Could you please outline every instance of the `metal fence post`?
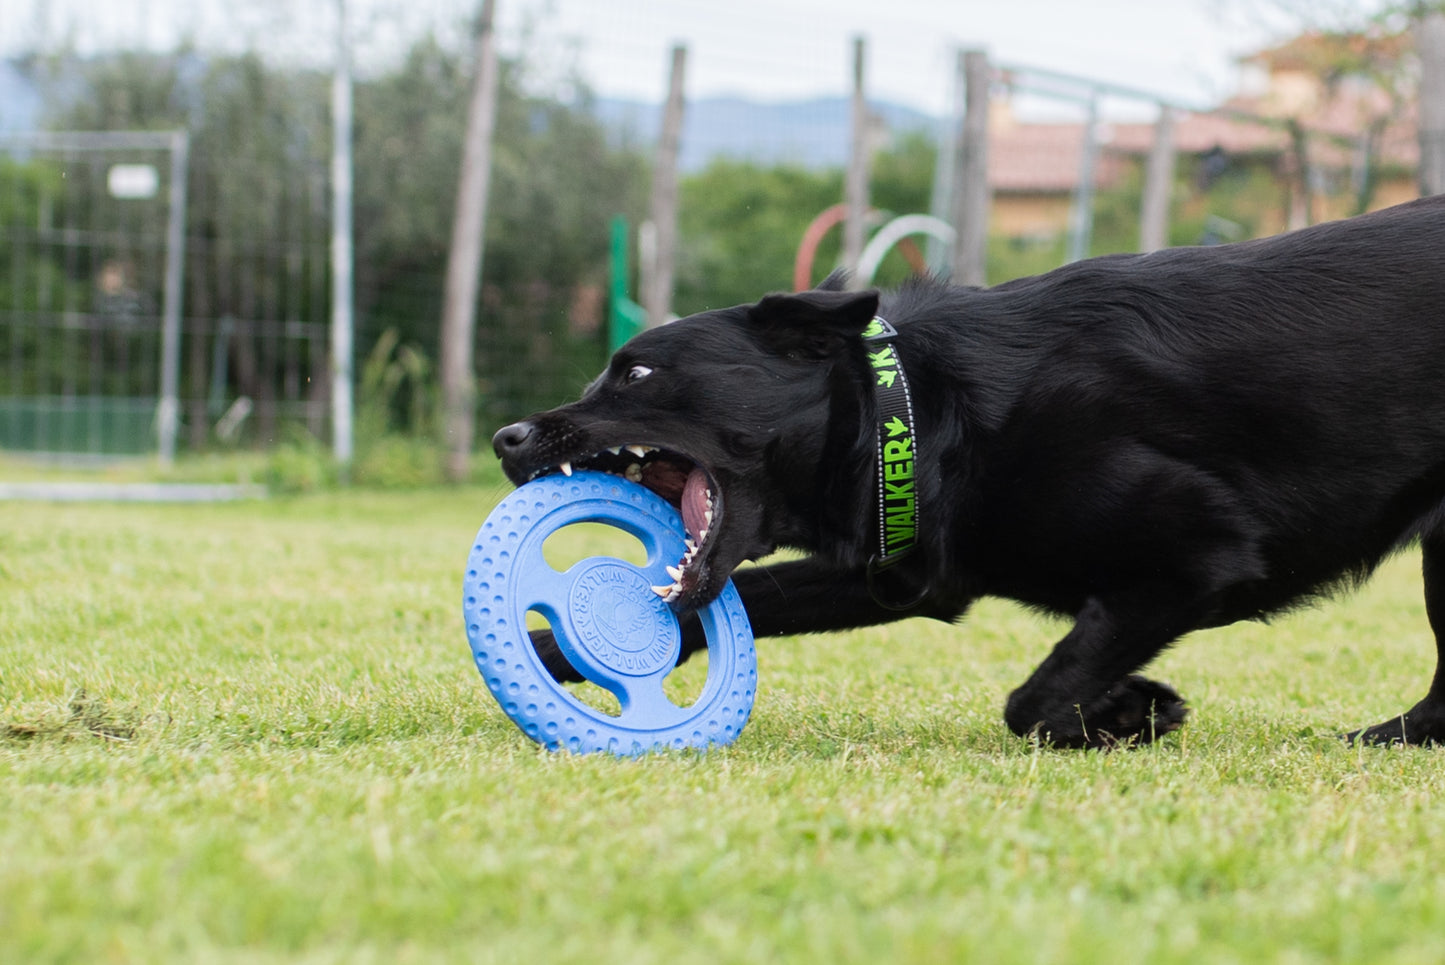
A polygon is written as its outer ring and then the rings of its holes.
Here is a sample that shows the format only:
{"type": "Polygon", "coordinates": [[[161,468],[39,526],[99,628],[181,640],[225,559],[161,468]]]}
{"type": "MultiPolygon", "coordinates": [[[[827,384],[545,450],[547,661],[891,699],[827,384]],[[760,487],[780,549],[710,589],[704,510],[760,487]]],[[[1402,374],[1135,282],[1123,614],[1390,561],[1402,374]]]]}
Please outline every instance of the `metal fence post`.
{"type": "Polygon", "coordinates": [[[1089,98],[1082,155],[1080,161],[1079,184],[1075,191],[1070,221],[1070,233],[1067,262],[1075,262],[1087,257],[1092,234],[1095,171],[1098,152],[1098,123],[1099,119],[1098,98],[1096,94],[1089,98]]]}
{"type": "Polygon", "coordinates": [[[158,408],[158,435],[159,459],[164,466],[174,462],[179,422],[179,377],[187,189],[189,158],[189,133],[183,129],[172,133],[170,137],[170,166],[169,207],[163,303],[160,398],[158,408]]]}
{"type": "Polygon", "coordinates": [[[331,265],[332,269],[331,357],[333,436],[333,455],[345,473],[353,457],[353,269],[352,204],[352,91],[347,13],[347,0],[337,0],[336,60],[332,81],[332,109],[333,139],[331,165],[332,199],[331,265]]]}

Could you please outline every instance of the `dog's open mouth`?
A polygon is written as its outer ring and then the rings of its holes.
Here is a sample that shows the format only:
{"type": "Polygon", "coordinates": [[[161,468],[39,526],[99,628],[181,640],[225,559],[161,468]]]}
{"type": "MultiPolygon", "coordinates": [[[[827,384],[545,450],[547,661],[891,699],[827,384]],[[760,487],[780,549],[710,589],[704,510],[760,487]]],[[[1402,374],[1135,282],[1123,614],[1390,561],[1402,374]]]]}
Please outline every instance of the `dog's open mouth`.
{"type": "Polygon", "coordinates": [[[666,567],[673,583],[652,587],[653,591],[666,602],[673,603],[697,590],[701,584],[706,557],[720,527],[722,508],[721,489],[702,465],[682,454],[645,445],[629,445],[609,448],[584,459],[571,460],[534,473],[532,478],[559,472],[569,476],[577,469],[595,470],[622,476],[649,489],[670,503],[681,515],[686,533],[686,553],[676,564],[666,567]]]}

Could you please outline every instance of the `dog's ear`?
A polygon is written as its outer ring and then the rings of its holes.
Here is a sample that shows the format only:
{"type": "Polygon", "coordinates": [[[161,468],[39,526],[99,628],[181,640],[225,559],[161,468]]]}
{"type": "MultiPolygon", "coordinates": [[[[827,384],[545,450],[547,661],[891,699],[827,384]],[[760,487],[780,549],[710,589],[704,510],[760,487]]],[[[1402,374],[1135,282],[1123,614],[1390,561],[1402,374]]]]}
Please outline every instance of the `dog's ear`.
{"type": "Polygon", "coordinates": [[[823,357],[834,353],[841,339],[860,336],[877,313],[880,295],[875,289],[857,292],[814,289],[792,294],[775,294],[766,296],[748,310],[749,320],[756,325],[765,342],[784,354],[823,357]]]}

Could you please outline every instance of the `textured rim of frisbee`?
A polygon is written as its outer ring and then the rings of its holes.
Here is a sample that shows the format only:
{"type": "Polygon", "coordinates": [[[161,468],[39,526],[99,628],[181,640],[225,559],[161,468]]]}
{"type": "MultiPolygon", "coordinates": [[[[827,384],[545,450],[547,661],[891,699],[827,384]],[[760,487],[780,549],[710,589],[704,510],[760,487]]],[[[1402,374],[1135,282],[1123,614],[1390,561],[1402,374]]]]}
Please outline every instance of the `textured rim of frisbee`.
{"type": "Polygon", "coordinates": [[[678,511],[650,490],[617,475],[582,471],[567,475],[548,475],[519,487],[495,508],[479,530],[468,559],[462,609],[475,662],[493,697],[526,735],[550,749],[632,756],[659,749],[703,748],[733,742],[747,722],[756,694],[756,659],[751,628],[735,588],[730,582],[716,601],[698,612],[708,643],[708,674],[700,696],[690,706],[675,705],[663,690],[663,681],[676,665],[682,641],[676,616],[651,588],[672,582],[665,569],[685,554],[685,532],[678,511]],[[644,547],[647,561],[641,565],[611,557],[586,557],[559,573],[543,556],[543,543],[557,530],[578,523],[604,523],[634,536],[644,547]],[[588,681],[613,693],[621,707],[616,717],[583,702],[547,672],[528,637],[527,611],[536,611],[549,623],[561,652],[588,681]]]}

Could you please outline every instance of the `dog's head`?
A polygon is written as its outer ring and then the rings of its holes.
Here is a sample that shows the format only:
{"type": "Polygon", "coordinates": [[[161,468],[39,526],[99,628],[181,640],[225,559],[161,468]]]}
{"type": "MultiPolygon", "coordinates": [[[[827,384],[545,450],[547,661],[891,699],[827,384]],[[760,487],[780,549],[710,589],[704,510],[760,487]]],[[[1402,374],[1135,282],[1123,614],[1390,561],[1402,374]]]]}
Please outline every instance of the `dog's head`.
{"type": "Polygon", "coordinates": [[[830,288],[764,298],[756,304],[700,313],[639,334],[616,352],[609,365],[577,401],[499,429],[492,442],[509,478],[518,486],[541,475],[584,468],[625,475],[661,495],[680,511],[689,537],[687,554],[672,570],[675,579],[665,598],[682,612],[714,601],[738,563],[768,554],[780,545],[805,545],[811,514],[818,514],[819,467],[842,370],[862,364],[861,334],[877,311],[878,292],[844,292],[830,288]]]}

